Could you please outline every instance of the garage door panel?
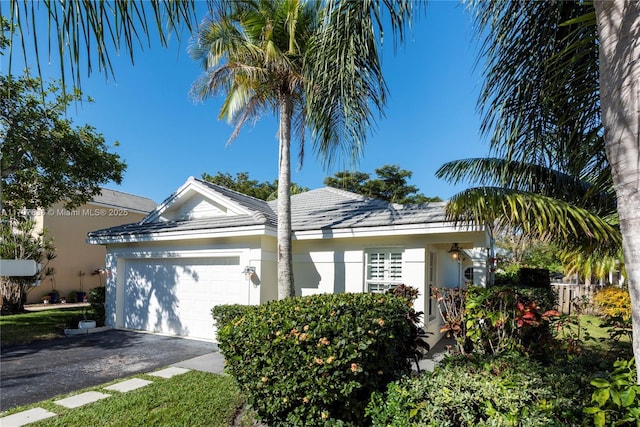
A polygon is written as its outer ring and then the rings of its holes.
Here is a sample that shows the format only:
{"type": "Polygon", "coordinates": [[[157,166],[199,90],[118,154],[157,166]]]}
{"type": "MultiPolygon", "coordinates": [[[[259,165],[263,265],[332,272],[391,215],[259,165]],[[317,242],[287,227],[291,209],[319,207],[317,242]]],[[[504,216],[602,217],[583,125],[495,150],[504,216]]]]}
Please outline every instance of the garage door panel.
{"type": "Polygon", "coordinates": [[[210,339],[214,338],[214,330],[211,310],[213,306],[223,304],[247,304],[249,296],[249,285],[242,274],[239,257],[229,257],[186,259],[160,259],[128,260],[126,265],[124,313],[123,326],[127,328],[210,339]]]}

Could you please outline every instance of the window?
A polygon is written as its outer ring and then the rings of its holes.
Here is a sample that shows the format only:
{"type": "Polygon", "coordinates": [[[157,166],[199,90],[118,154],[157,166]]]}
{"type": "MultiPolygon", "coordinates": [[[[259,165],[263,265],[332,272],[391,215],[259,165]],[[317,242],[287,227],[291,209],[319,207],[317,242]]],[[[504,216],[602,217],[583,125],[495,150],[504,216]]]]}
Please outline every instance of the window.
{"type": "Polygon", "coordinates": [[[382,293],[396,285],[402,284],[402,251],[396,248],[394,249],[378,249],[366,251],[366,290],[369,292],[382,293]]]}
{"type": "Polygon", "coordinates": [[[471,283],[473,282],[474,276],[474,271],[473,267],[467,267],[464,271],[464,279],[466,284],[471,283]]]}

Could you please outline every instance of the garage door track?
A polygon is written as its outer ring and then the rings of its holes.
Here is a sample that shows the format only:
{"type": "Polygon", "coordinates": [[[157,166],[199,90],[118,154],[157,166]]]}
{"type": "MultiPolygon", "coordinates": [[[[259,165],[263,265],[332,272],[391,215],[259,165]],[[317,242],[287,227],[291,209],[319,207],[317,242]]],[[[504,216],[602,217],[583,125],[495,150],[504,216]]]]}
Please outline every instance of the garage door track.
{"type": "Polygon", "coordinates": [[[216,343],[125,331],[111,330],[102,333],[83,335],[33,343],[29,345],[2,347],[0,354],[1,371],[0,376],[0,412],[14,407],[37,402],[48,399],[57,395],[101,384],[123,377],[143,373],[217,351],[216,343]]]}

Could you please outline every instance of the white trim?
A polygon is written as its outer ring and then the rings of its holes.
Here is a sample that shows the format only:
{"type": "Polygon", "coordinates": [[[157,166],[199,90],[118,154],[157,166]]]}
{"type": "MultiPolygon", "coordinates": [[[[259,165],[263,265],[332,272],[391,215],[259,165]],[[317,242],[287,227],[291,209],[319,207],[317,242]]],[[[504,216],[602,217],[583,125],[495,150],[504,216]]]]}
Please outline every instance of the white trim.
{"type": "Polygon", "coordinates": [[[230,237],[260,236],[264,235],[276,237],[276,232],[273,227],[264,225],[256,225],[254,226],[233,227],[193,230],[167,231],[163,231],[141,234],[114,235],[90,237],[85,241],[89,244],[107,244],[130,243],[135,243],[182,240],[186,239],[191,240],[230,237]]]}
{"type": "Polygon", "coordinates": [[[227,197],[204,185],[191,176],[191,177],[168,198],[164,201],[153,211],[145,218],[140,222],[143,224],[158,222],[163,213],[169,209],[192,191],[198,193],[214,202],[224,206],[237,215],[251,215],[253,212],[227,197]]]}
{"type": "MultiPolygon", "coordinates": [[[[456,226],[451,223],[423,223],[421,224],[415,224],[383,226],[320,230],[312,230],[294,231],[291,237],[295,240],[307,240],[337,238],[367,237],[388,236],[402,234],[410,234],[414,235],[427,234],[462,233],[467,233],[484,232],[480,227],[475,229],[456,226]]],[[[443,240],[444,244],[452,239],[448,238],[443,240]]]]}

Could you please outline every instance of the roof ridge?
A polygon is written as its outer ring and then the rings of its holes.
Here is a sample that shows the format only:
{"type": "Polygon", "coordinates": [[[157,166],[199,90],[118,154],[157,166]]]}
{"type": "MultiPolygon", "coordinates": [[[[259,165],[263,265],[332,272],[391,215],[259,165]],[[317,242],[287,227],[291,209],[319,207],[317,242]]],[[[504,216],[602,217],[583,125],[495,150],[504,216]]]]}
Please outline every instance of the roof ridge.
{"type": "Polygon", "coordinates": [[[264,203],[266,203],[266,201],[262,199],[231,189],[222,185],[217,184],[204,180],[198,178],[194,178],[194,180],[208,186],[211,186],[215,188],[219,188],[236,194],[243,197],[252,199],[259,202],[264,203]]]}

